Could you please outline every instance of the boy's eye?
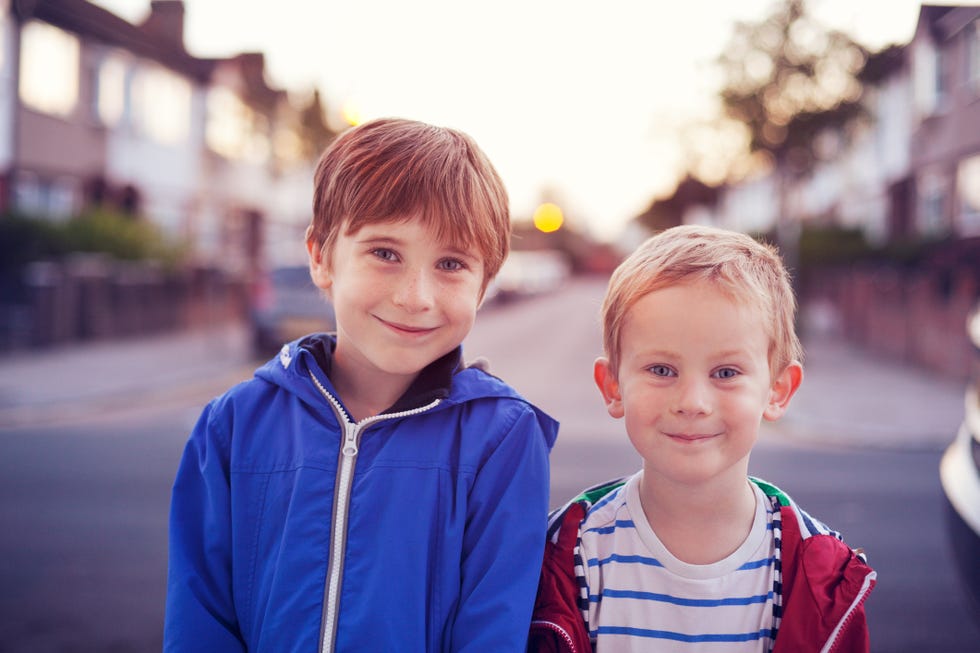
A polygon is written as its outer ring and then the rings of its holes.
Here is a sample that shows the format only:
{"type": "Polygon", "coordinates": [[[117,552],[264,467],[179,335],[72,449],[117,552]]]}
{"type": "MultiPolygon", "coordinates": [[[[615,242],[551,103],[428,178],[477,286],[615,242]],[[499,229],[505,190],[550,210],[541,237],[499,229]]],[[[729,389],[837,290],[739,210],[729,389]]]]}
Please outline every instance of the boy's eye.
{"type": "Polygon", "coordinates": [[[731,368],[722,368],[714,372],[714,377],[721,379],[730,379],[736,377],[739,373],[737,369],[731,368]]]}
{"type": "Polygon", "coordinates": [[[371,250],[371,254],[383,260],[388,261],[397,261],[397,254],[393,250],[386,248],[376,248],[371,250]]]}
{"type": "Polygon", "coordinates": [[[440,260],[438,264],[439,269],[447,271],[459,271],[467,268],[464,262],[458,259],[449,258],[440,260]]]}
{"type": "Polygon", "coordinates": [[[664,377],[668,377],[675,376],[675,372],[668,366],[664,365],[653,365],[647,369],[655,376],[664,377]]]}

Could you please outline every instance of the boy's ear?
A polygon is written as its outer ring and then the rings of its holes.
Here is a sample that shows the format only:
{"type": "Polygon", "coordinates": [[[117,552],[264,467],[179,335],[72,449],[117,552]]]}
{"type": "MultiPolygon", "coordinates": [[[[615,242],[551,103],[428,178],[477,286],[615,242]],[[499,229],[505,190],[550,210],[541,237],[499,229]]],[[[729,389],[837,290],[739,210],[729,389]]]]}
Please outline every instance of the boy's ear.
{"type": "Polygon", "coordinates": [[[798,389],[802,381],[803,373],[802,365],[796,361],[791,361],[774,379],[769,394],[769,401],[763,415],[766,420],[774,421],[780,418],[786,411],[791,399],[798,389]]]}
{"type": "Polygon", "coordinates": [[[307,236],[306,245],[308,253],[310,274],[315,285],[324,291],[328,291],[332,283],[329,267],[323,252],[323,248],[310,238],[310,230],[307,230],[307,236]]]}
{"type": "Polygon", "coordinates": [[[613,418],[621,418],[625,415],[618,381],[610,366],[608,359],[601,357],[594,362],[594,380],[603,398],[606,405],[607,411],[613,418]]]}

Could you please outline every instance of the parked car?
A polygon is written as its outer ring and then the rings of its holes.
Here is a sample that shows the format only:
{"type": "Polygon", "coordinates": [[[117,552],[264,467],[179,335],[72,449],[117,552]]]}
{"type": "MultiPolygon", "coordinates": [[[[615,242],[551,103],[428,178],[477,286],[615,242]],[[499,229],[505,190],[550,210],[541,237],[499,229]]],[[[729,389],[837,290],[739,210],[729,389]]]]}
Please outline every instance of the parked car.
{"type": "Polygon", "coordinates": [[[488,287],[485,302],[490,300],[505,301],[554,291],[571,276],[571,266],[566,254],[556,250],[512,250],[495,278],[488,287]]]}
{"type": "Polygon", "coordinates": [[[967,321],[967,330],[973,345],[973,355],[971,379],[967,386],[965,401],[964,419],[958,433],[943,455],[940,465],[940,477],[947,504],[947,526],[959,575],[973,604],[972,614],[976,615],[980,623],[980,303],[967,321]]]}
{"type": "Polygon", "coordinates": [[[258,356],[268,356],[279,350],[283,344],[309,333],[335,330],[335,318],[332,305],[327,297],[311,280],[309,269],[306,265],[275,267],[264,275],[253,288],[250,315],[253,353],[258,356]]]}

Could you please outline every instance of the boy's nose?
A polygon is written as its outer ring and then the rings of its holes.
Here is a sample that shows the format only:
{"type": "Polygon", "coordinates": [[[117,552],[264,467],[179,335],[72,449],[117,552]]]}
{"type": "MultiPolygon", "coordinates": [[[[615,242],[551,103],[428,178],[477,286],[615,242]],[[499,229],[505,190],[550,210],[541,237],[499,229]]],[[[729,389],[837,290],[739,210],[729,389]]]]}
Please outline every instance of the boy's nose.
{"type": "Polygon", "coordinates": [[[434,291],[432,281],[424,270],[411,270],[406,272],[400,281],[393,296],[394,303],[408,311],[415,312],[427,310],[433,305],[434,291]]]}
{"type": "Polygon", "coordinates": [[[681,381],[674,397],[674,404],[672,409],[676,414],[689,416],[709,414],[711,412],[709,392],[705,385],[695,380],[681,381]]]}

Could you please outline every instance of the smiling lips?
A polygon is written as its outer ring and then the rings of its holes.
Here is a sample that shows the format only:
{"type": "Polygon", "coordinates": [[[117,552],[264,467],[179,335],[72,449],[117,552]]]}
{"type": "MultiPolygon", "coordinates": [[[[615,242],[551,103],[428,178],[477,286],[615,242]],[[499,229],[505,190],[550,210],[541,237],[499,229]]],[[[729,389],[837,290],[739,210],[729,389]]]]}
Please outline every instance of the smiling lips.
{"type": "Polygon", "coordinates": [[[665,433],[670,439],[692,442],[707,440],[715,437],[720,434],[714,433],[705,434],[697,433],[688,434],[684,433],[665,433]]]}
{"type": "Polygon", "coordinates": [[[412,336],[415,335],[424,335],[432,332],[436,329],[433,327],[423,327],[407,325],[388,321],[381,318],[376,318],[390,329],[395,332],[400,334],[412,336]]]}

